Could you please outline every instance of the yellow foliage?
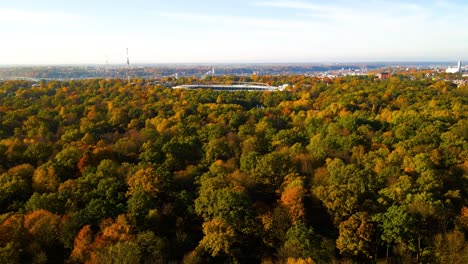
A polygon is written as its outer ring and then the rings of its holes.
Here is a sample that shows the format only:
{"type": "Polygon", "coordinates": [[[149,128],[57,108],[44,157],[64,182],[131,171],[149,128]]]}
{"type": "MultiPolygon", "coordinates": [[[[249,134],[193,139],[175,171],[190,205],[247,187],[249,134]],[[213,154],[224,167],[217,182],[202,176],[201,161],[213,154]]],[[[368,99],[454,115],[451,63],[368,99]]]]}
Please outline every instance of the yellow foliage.
{"type": "Polygon", "coordinates": [[[121,241],[128,241],[132,239],[133,237],[130,231],[131,231],[130,227],[127,222],[124,215],[119,215],[115,222],[110,225],[103,230],[101,236],[104,240],[116,242],[121,241]]]}
{"type": "Polygon", "coordinates": [[[345,108],[344,108],[340,110],[338,114],[340,117],[350,116],[352,113],[345,108]]]}
{"type": "Polygon", "coordinates": [[[9,172],[7,173],[14,174],[21,176],[23,178],[31,178],[33,174],[34,170],[34,168],[32,165],[28,164],[22,164],[11,168],[7,171],[9,172]]]}
{"type": "Polygon", "coordinates": [[[317,263],[310,258],[305,259],[299,258],[295,259],[297,258],[288,258],[286,262],[286,264],[314,264],[317,263]]]}
{"type": "Polygon", "coordinates": [[[265,231],[269,231],[272,230],[273,226],[273,216],[272,212],[268,212],[266,213],[259,216],[259,217],[262,223],[263,227],[263,228],[265,231]]]}
{"type": "Polygon", "coordinates": [[[468,218],[468,208],[467,206],[463,206],[461,210],[461,216],[464,218],[468,218]]]}
{"type": "Polygon", "coordinates": [[[34,190],[41,192],[45,192],[49,191],[51,192],[56,191],[60,183],[59,179],[55,172],[54,168],[51,166],[47,166],[49,167],[38,167],[34,172],[32,179],[32,185],[34,190]]]}
{"type": "Polygon", "coordinates": [[[328,183],[329,175],[327,168],[328,167],[322,166],[324,167],[320,167],[314,170],[314,184],[317,185],[324,185],[328,183]]]}
{"type": "Polygon", "coordinates": [[[299,153],[295,155],[294,154],[293,160],[299,164],[301,169],[301,173],[306,174],[312,174],[313,172],[313,162],[309,154],[307,153],[299,153]]]}
{"type": "Polygon", "coordinates": [[[235,241],[235,233],[233,228],[219,219],[216,218],[208,222],[203,223],[203,232],[205,236],[203,238],[199,243],[199,247],[203,248],[209,252],[213,256],[218,256],[220,253],[231,254],[231,249],[232,245],[235,241]]]}
{"type": "Polygon", "coordinates": [[[465,263],[468,259],[468,245],[465,240],[464,233],[457,231],[453,231],[446,234],[439,234],[435,236],[434,243],[435,244],[434,249],[435,255],[439,263],[465,263]]]}
{"type": "Polygon", "coordinates": [[[127,181],[129,188],[127,195],[133,194],[138,188],[142,188],[146,192],[152,195],[157,195],[160,191],[160,186],[162,183],[160,178],[153,168],[143,168],[138,170],[135,174],[129,177],[127,181]]]}
{"type": "Polygon", "coordinates": [[[60,227],[61,221],[60,216],[54,214],[48,211],[44,210],[38,210],[30,213],[25,216],[24,221],[24,225],[27,230],[37,239],[47,244],[51,244],[51,243],[59,238],[60,232],[60,227]]]}
{"type": "Polygon", "coordinates": [[[193,178],[194,177],[194,173],[196,173],[196,171],[197,167],[193,165],[188,165],[185,170],[181,170],[177,171],[174,172],[174,179],[179,180],[183,180],[187,179],[188,180],[193,178]]]}

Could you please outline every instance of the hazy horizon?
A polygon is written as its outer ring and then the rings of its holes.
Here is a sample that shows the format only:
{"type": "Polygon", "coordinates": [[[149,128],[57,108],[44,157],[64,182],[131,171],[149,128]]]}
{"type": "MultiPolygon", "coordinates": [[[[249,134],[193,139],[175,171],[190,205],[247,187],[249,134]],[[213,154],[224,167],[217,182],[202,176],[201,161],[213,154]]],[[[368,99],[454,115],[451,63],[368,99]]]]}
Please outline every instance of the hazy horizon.
{"type": "Polygon", "coordinates": [[[0,27],[5,37],[0,47],[0,65],[24,66],[39,65],[85,65],[126,64],[126,47],[129,51],[131,64],[217,64],[321,63],[424,62],[452,62],[468,60],[468,48],[465,43],[468,38],[468,31],[463,27],[468,24],[468,3],[461,1],[347,1],[335,0],[331,1],[279,0],[199,1],[149,1],[145,0],[123,1],[95,1],[87,0],[76,2],[18,0],[3,4],[0,8],[0,27]]]}
{"type": "MultiPolygon", "coordinates": [[[[456,66],[458,61],[440,61],[422,60],[416,61],[327,61],[293,62],[179,62],[175,63],[167,62],[158,62],[132,63],[130,67],[145,66],[160,66],[164,67],[171,66],[213,66],[217,65],[224,66],[234,66],[238,65],[242,66],[249,65],[326,65],[349,65],[356,64],[373,65],[378,64],[407,66],[412,65],[430,65],[432,64],[445,66],[446,65],[451,65],[456,66]]],[[[107,66],[122,67],[127,67],[126,61],[121,63],[114,63],[110,64],[102,63],[59,63],[55,64],[51,63],[39,63],[31,64],[27,63],[19,64],[0,64],[0,67],[59,67],[63,66],[78,67],[88,66],[103,67],[107,66]]],[[[462,60],[462,66],[465,66],[462,60]]]]}

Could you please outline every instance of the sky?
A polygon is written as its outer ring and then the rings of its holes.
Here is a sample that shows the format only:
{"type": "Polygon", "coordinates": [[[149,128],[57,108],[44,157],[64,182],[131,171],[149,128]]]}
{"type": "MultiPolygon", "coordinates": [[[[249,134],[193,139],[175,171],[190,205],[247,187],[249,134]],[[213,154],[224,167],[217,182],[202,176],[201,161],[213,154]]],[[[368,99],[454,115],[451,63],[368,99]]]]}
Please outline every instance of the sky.
{"type": "Polygon", "coordinates": [[[0,65],[27,64],[126,64],[126,48],[129,49],[130,63],[277,63],[405,61],[445,61],[468,60],[468,0],[359,0],[331,0],[327,1],[303,0],[78,0],[0,0],[0,65]]]}

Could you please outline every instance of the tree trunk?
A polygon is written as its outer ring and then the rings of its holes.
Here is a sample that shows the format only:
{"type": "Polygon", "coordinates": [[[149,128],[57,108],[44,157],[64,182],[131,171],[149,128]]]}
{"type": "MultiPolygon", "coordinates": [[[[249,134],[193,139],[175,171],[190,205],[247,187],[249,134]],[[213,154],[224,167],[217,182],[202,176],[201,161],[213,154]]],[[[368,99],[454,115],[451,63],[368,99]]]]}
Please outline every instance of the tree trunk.
{"type": "Polygon", "coordinates": [[[421,240],[420,236],[418,236],[418,240],[417,255],[417,262],[420,263],[421,263],[421,249],[420,244],[421,240]]]}
{"type": "Polygon", "coordinates": [[[389,253],[389,247],[390,247],[387,243],[386,256],[386,263],[388,263],[389,253]]]}

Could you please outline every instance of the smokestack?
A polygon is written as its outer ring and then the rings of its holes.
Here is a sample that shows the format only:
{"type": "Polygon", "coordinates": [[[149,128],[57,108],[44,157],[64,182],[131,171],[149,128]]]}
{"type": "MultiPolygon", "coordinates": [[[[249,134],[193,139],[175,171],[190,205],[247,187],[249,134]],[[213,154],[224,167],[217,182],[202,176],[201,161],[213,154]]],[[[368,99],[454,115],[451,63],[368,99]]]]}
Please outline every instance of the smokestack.
{"type": "Polygon", "coordinates": [[[129,59],[128,52],[128,48],[126,49],[127,57],[127,64],[129,68],[129,59]]]}
{"type": "Polygon", "coordinates": [[[127,55],[127,75],[128,83],[130,83],[130,66],[129,61],[128,48],[126,49],[127,55]]]}

